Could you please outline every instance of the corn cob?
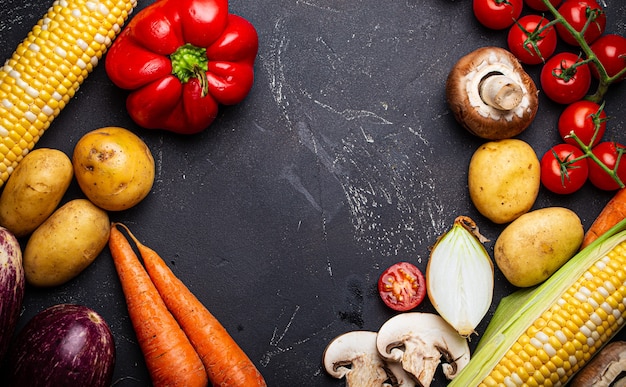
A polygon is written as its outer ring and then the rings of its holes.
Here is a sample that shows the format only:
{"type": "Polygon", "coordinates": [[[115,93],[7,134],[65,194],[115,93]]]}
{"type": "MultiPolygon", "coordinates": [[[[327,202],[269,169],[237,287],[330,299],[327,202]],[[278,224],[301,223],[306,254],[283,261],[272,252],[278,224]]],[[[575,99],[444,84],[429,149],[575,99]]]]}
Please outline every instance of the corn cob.
{"type": "Polygon", "coordinates": [[[626,232],[621,231],[626,227],[626,221],[622,221],[609,233],[574,257],[547,281],[539,287],[520,291],[501,303],[469,363],[449,386],[478,386],[482,387],[501,386],[563,386],[623,327],[626,319],[626,232]]]}
{"type": "Polygon", "coordinates": [[[136,0],[57,0],[33,28],[0,70],[0,187],[4,184],[21,159],[31,150],[54,119],[74,95],[80,85],[97,64],[121,29],[123,25],[136,5],[136,0]]]}

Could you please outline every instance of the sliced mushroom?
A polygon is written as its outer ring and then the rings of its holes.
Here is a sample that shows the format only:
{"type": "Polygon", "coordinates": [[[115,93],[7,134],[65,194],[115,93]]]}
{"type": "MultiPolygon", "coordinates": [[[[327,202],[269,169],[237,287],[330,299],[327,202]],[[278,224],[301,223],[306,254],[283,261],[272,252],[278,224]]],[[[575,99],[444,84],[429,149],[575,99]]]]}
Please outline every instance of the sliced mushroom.
{"type": "Polygon", "coordinates": [[[324,352],[323,363],[326,371],[332,376],[339,379],[345,377],[347,387],[393,387],[397,386],[412,387],[416,385],[408,374],[400,367],[396,365],[388,366],[378,353],[376,345],[377,332],[369,331],[352,331],[336,337],[329,343],[324,352]]]}
{"type": "Polygon", "coordinates": [[[626,386],[626,377],[623,376],[626,371],[626,342],[622,341],[618,341],[610,343],[595,356],[576,376],[571,383],[571,387],[584,387],[588,386],[601,387],[615,387],[626,386]]]}
{"type": "Polygon", "coordinates": [[[414,376],[421,386],[427,387],[431,384],[437,368],[444,358],[442,366],[444,374],[449,380],[453,379],[470,360],[470,350],[466,339],[461,336],[442,318],[438,315],[430,313],[411,312],[397,315],[391,318],[381,326],[377,336],[376,345],[381,356],[389,363],[393,362],[401,363],[405,371],[414,376]]]}
{"type": "Polygon", "coordinates": [[[462,57],[453,67],[448,76],[446,86],[446,95],[449,106],[457,121],[467,130],[477,136],[485,139],[494,140],[514,137],[526,129],[534,119],[538,108],[538,91],[533,80],[524,70],[522,66],[514,55],[505,49],[497,47],[482,47],[462,57]]]}

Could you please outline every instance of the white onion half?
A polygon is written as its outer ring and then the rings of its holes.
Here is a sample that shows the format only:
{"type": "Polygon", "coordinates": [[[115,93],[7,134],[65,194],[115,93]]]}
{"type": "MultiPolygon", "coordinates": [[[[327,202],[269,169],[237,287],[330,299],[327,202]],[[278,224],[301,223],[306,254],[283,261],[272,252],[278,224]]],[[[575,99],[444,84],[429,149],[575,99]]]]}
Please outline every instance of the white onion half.
{"type": "Polygon", "coordinates": [[[474,333],[476,328],[488,311],[492,302],[494,286],[494,268],[491,258],[482,243],[484,239],[478,232],[475,222],[466,216],[460,216],[455,219],[453,227],[446,233],[440,237],[432,249],[426,271],[426,281],[428,297],[439,314],[462,336],[467,337],[474,333]]]}

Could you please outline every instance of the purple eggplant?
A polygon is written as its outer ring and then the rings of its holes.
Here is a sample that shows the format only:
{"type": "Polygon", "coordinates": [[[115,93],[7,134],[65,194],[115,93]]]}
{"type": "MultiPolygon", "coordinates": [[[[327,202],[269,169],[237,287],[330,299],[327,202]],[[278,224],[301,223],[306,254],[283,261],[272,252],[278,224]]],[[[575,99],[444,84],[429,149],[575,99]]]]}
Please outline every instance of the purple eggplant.
{"type": "Polygon", "coordinates": [[[0,361],[4,358],[11,341],[20,314],[24,296],[25,282],[24,272],[22,264],[22,252],[18,241],[14,235],[5,228],[0,227],[0,361]]]}
{"type": "Polygon", "coordinates": [[[109,327],[103,318],[93,310],[85,306],[69,304],[60,304],[48,308],[35,315],[18,334],[8,357],[10,386],[27,386],[31,387],[46,386],[74,386],[107,387],[111,385],[115,361],[115,346],[113,336],[109,327]]]}

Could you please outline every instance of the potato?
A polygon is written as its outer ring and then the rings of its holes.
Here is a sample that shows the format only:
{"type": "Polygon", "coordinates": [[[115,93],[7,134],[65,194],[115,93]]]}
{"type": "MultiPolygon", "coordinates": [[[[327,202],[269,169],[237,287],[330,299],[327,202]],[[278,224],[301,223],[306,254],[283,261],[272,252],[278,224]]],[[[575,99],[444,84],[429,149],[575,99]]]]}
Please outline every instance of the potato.
{"type": "Polygon", "coordinates": [[[543,282],[572,257],[577,251],[582,242],[584,234],[583,226],[577,214],[567,208],[557,207],[548,207],[529,212],[521,216],[508,225],[499,236],[494,246],[494,258],[499,268],[511,284],[520,287],[529,287],[543,282]]]}
{"type": "Polygon", "coordinates": [[[107,244],[110,231],[110,222],[107,212],[96,206],[87,199],[73,199],[58,209],[43,223],[34,231],[27,242],[23,255],[23,263],[27,282],[32,285],[40,287],[48,287],[60,285],[74,278],[93,262],[107,244]]]}
{"type": "Polygon", "coordinates": [[[60,150],[45,148],[40,148],[29,153],[23,158],[11,175],[0,197],[0,224],[12,232],[15,236],[20,237],[28,235],[47,219],[59,205],[72,180],[73,174],[72,164],[68,156],[60,150]]]}
{"type": "Polygon", "coordinates": [[[133,207],[145,198],[151,190],[155,175],[155,166],[153,157],[148,147],[138,136],[126,129],[117,127],[105,127],[87,133],[78,142],[75,147],[72,160],[77,181],[84,194],[95,204],[103,209],[111,211],[120,211],[133,207]]]}
{"type": "Polygon", "coordinates": [[[470,160],[468,178],[468,185],[470,197],[477,210],[484,216],[497,224],[502,224],[510,222],[531,209],[535,202],[540,188],[540,164],[536,154],[530,145],[519,139],[506,139],[486,143],[477,149],[470,160]]]}

